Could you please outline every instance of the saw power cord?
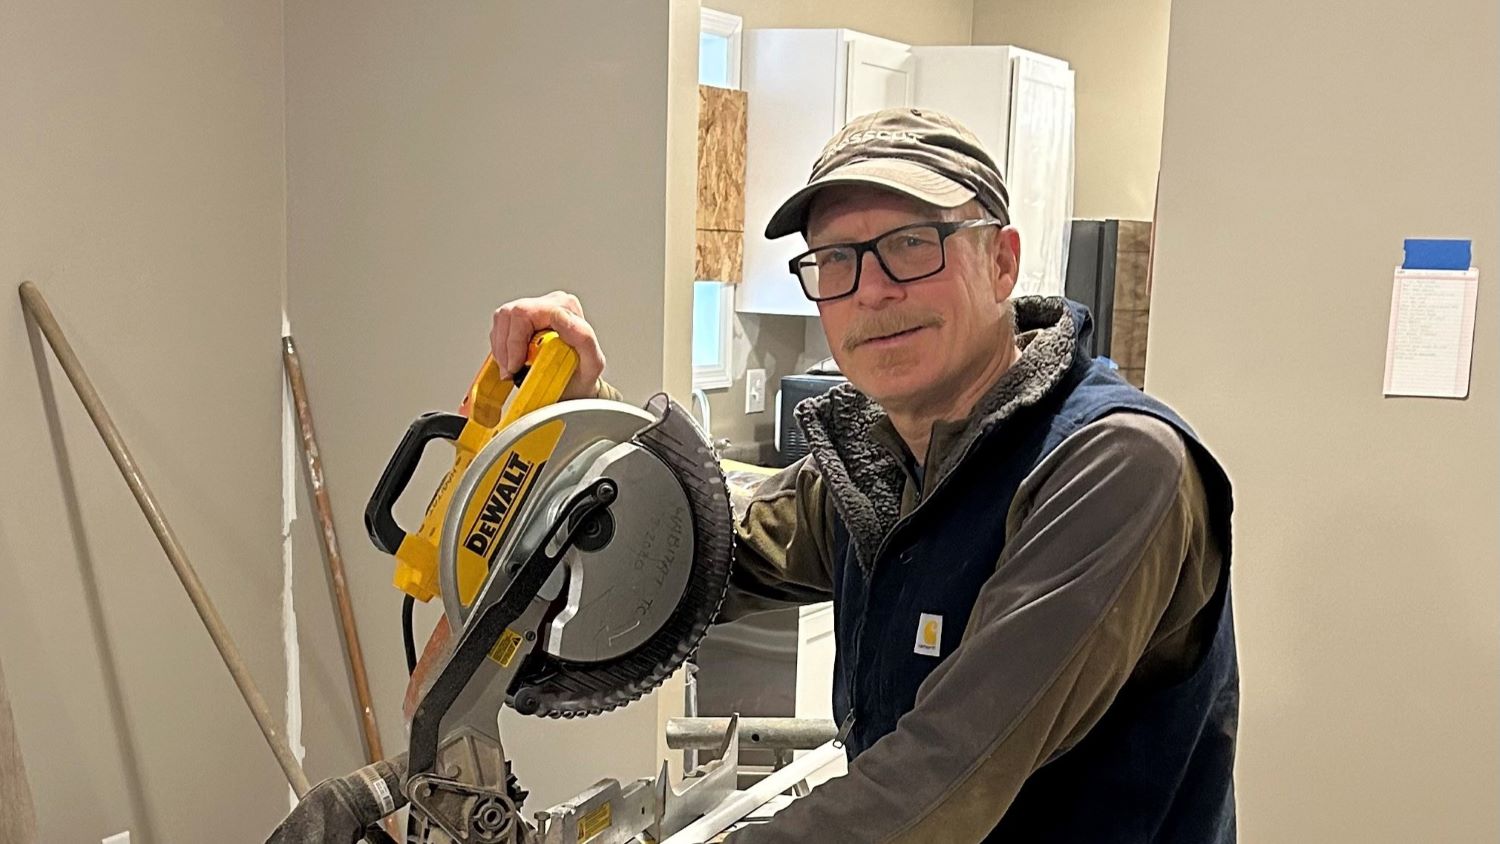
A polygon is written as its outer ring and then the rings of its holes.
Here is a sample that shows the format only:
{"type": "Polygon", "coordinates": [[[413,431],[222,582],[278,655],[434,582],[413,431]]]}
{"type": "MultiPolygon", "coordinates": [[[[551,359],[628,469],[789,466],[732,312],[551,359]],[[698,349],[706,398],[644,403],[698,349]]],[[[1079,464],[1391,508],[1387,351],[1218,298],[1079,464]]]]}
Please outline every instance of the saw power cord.
{"type": "Polygon", "coordinates": [[[406,594],[403,601],[401,614],[402,630],[406,661],[409,676],[414,672],[417,662],[417,658],[414,641],[413,626],[414,597],[406,594]]]}

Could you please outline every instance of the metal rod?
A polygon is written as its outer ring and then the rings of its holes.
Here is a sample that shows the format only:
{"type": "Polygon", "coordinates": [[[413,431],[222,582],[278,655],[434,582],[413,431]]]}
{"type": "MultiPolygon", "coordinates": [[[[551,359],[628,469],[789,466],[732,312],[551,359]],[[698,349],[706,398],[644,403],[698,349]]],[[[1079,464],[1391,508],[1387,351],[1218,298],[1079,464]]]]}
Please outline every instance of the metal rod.
{"type": "MultiPolygon", "coordinates": [[[[684,687],[684,717],[695,718],[699,716],[697,678],[698,668],[693,660],[685,662],[684,687]]],[[[683,750],[683,766],[682,770],[684,774],[692,772],[698,768],[699,760],[699,749],[690,747],[683,750]]]]}
{"type": "MultiPolygon", "coordinates": [[[[815,748],[832,740],[837,734],[837,726],[832,720],[766,717],[759,718],[739,719],[739,743],[741,747],[799,750],[815,748]]],[[[719,717],[686,718],[668,718],[665,732],[667,745],[671,749],[716,749],[722,741],[730,719],[719,717]]]]}
{"type": "Polygon", "coordinates": [[[374,712],[363,654],[346,580],[341,551],[336,533],[330,497],[327,489],[304,377],[293,338],[289,335],[283,337],[283,363],[295,405],[306,478],[320,526],[319,535],[334,594],[346,659],[352,675],[356,708],[364,741],[367,761],[373,763],[384,758],[377,721],[374,712]]]}
{"type": "Polygon", "coordinates": [[[275,725],[270,712],[229,632],[193,568],[116,426],[40,291],[33,282],[27,281],[20,285],[20,296],[25,308],[39,326],[83,404],[168,558],[291,786],[299,798],[311,787],[306,775],[287,742],[275,725]]]}
{"type": "Polygon", "coordinates": [[[706,815],[665,840],[662,844],[703,844],[753,811],[844,756],[844,751],[829,743],[810,751],[787,766],[769,775],[745,791],[737,792],[706,815]]]}

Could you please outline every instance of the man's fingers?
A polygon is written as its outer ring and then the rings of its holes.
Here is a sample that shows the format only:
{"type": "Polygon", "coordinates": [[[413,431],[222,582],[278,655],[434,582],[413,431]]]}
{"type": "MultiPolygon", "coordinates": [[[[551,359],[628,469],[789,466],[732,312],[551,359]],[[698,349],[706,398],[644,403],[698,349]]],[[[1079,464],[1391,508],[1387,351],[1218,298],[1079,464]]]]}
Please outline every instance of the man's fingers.
{"type": "Polygon", "coordinates": [[[571,398],[594,396],[605,365],[604,357],[594,330],[583,314],[581,304],[577,297],[562,291],[557,291],[542,297],[516,300],[505,305],[495,311],[491,329],[491,352],[500,368],[508,375],[515,374],[524,364],[528,346],[533,334],[550,328],[579,355],[578,370],[564,397],[571,398]]]}
{"type": "Polygon", "coordinates": [[[503,308],[496,310],[492,316],[492,324],[490,334],[490,351],[491,355],[502,370],[505,370],[506,345],[509,328],[509,319],[503,308]]]}
{"type": "Polygon", "coordinates": [[[583,317],[583,312],[581,302],[576,295],[562,291],[556,291],[548,297],[555,299],[561,308],[581,318],[583,317]]]}
{"type": "Polygon", "coordinates": [[[555,328],[560,337],[580,355],[579,371],[591,378],[596,378],[603,371],[603,360],[597,338],[591,326],[580,316],[565,311],[555,328]]]}
{"type": "Polygon", "coordinates": [[[525,363],[527,349],[532,336],[540,328],[535,325],[536,321],[531,314],[524,312],[510,314],[504,352],[506,356],[503,360],[496,358],[507,374],[515,374],[525,363]]]}
{"type": "Polygon", "coordinates": [[[525,299],[507,304],[496,310],[493,317],[491,333],[491,353],[501,370],[508,375],[515,373],[524,362],[526,346],[532,334],[531,319],[525,312],[527,307],[525,299]]]}

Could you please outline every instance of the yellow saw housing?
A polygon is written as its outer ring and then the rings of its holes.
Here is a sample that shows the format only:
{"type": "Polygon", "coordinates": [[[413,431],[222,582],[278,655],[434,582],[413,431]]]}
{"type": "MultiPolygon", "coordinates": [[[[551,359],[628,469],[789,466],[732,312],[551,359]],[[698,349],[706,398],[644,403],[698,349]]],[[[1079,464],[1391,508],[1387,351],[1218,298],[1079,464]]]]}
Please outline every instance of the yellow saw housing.
{"type": "MultiPolygon", "coordinates": [[[[439,595],[438,542],[454,489],[477,455],[498,432],[525,414],[558,401],[578,368],[578,354],[553,331],[537,333],[529,345],[525,366],[512,378],[504,377],[493,357],[488,357],[473,381],[464,404],[468,417],[454,441],[455,460],[429,503],[418,531],[405,534],[394,551],[397,563],[393,579],[394,587],[424,603],[439,595]]],[[[483,582],[496,549],[530,489],[539,467],[549,458],[561,433],[561,423],[541,428],[514,444],[492,467],[479,486],[489,493],[471,499],[463,516],[458,565],[458,586],[464,603],[470,603],[483,582]]]]}

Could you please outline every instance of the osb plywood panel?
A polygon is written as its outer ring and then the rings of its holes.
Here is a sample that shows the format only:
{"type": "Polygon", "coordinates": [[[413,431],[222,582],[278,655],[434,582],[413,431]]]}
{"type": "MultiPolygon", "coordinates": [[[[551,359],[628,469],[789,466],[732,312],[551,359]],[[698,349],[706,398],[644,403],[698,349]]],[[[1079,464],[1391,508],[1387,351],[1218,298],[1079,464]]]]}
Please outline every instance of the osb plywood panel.
{"type": "Polygon", "coordinates": [[[1119,251],[1116,257],[1114,308],[1128,310],[1148,310],[1150,301],[1150,288],[1148,271],[1149,261],[1149,253],[1119,251]]]}
{"type": "Polygon", "coordinates": [[[695,279],[737,283],[742,280],[744,234],[740,231],[723,231],[699,229],[696,234],[695,279]]]}
{"type": "Polygon", "coordinates": [[[1148,221],[1128,220],[1118,220],[1118,252],[1122,253],[1131,252],[1150,252],[1152,224],[1148,221]]]}
{"type": "Polygon", "coordinates": [[[744,231],[745,223],[744,189],[746,174],[747,126],[747,97],[744,91],[699,85],[698,175],[696,227],[700,229],[744,231]]]}
{"type": "Polygon", "coordinates": [[[1150,222],[1119,220],[1118,226],[1111,348],[1111,355],[1121,368],[1124,376],[1138,387],[1142,385],[1146,366],[1150,300],[1150,254],[1152,226],[1150,222]]]}
{"type": "Polygon", "coordinates": [[[1144,368],[1146,364],[1147,338],[1149,319],[1148,312],[1143,310],[1116,311],[1113,315],[1111,343],[1111,357],[1121,369],[1144,368]]]}

